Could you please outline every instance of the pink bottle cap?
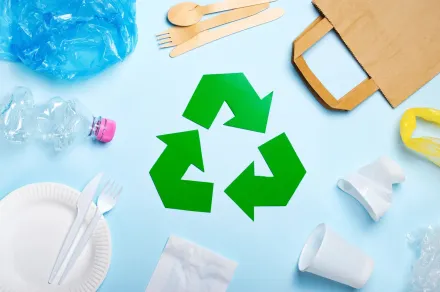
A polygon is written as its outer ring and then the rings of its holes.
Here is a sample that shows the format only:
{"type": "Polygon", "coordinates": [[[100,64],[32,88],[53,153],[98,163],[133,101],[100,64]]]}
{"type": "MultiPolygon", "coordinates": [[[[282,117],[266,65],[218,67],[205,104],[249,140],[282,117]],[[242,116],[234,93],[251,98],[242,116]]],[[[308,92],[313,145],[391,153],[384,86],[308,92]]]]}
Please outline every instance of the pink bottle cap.
{"type": "Polygon", "coordinates": [[[116,122],[112,120],[104,118],[102,118],[99,126],[97,130],[96,136],[97,140],[101,142],[106,143],[111,142],[114,137],[116,130],[116,122]]]}

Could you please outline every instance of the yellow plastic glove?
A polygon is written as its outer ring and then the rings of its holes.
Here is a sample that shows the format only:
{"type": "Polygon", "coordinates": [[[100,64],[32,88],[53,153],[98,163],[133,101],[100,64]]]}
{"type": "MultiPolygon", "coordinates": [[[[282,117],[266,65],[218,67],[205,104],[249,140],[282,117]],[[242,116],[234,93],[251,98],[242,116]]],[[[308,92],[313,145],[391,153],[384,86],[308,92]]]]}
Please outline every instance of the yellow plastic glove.
{"type": "Polygon", "coordinates": [[[400,129],[401,137],[405,145],[409,148],[427,157],[430,161],[434,162],[438,166],[440,166],[440,138],[431,137],[427,137],[413,138],[412,136],[416,128],[417,124],[417,118],[421,118],[427,121],[435,124],[440,126],[440,110],[433,109],[429,108],[414,108],[406,111],[402,117],[400,124],[400,129]]]}

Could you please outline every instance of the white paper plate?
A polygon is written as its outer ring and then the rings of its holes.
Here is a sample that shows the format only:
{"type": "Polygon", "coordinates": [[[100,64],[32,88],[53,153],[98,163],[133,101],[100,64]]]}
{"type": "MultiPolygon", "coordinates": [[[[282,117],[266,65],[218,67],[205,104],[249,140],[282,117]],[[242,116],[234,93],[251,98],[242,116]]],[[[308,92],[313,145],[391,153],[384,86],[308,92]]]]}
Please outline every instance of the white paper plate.
{"type": "MultiPolygon", "coordinates": [[[[51,183],[42,183],[25,186],[11,193],[0,202],[0,292],[68,292],[95,292],[103,282],[110,266],[111,254],[111,238],[109,229],[104,219],[101,220],[93,236],[85,250],[62,285],[48,285],[48,279],[52,268],[65,237],[76,215],[76,204],[80,192],[63,185],[51,183]]],[[[89,222],[93,216],[96,209],[95,204],[90,209],[85,222],[89,222]]],[[[81,233],[85,230],[86,224],[84,222],[81,233]]]]}

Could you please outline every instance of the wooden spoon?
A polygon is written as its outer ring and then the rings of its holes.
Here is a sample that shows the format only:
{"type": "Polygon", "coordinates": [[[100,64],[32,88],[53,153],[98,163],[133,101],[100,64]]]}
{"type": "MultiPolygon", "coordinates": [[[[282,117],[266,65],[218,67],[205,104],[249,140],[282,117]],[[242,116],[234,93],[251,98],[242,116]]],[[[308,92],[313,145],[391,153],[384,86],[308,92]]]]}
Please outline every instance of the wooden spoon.
{"type": "Polygon", "coordinates": [[[202,32],[186,42],[179,45],[172,50],[169,57],[176,57],[204,45],[228,36],[248,29],[254,27],[273,21],[279,18],[284,15],[284,10],[280,8],[271,8],[273,9],[266,10],[255,15],[247,17],[243,20],[240,20],[213,30],[207,30],[202,32]]]}
{"type": "Polygon", "coordinates": [[[179,26],[189,26],[195,24],[201,20],[204,15],[225,11],[244,7],[273,2],[278,0],[228,0],[226,1],[212,4],[204,6],[201,6],[195,3],[189,2],[184,2],[176,5],[171,8],[168,13],[168,20],[173,24],[179,26]]]}

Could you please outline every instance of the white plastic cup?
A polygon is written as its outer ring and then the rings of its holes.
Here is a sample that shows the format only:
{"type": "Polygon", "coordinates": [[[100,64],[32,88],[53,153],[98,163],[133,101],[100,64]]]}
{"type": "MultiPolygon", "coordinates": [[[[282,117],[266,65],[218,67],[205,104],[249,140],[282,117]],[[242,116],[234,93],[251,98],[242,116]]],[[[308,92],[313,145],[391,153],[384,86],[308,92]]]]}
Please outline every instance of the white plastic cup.
{"type": "Polygon", "coordinates": [[[405,175],[403,169],[394,161],[387,157],[381,157],[381,158],[370,164],[359,169],[358,172],[352,174],[338,181],[338,187],[343,191],[352,196],[360,202],[368,212],[372,219],[378,222],[385,214],[391,206],[392,202],[393,184],[402,183],[405,179],[405,175]]]}
{"type": "Polygon", "coordinates": [[[298,266],[301,272],[308,272],[352,287],[358,289],[362,288],[368,281],[373,271],[374,265],[374,261],[368,256],[356,247],[348,243],[325,224],[321,224],[314,230],[308,239],[300,255],[298,266]]]}

